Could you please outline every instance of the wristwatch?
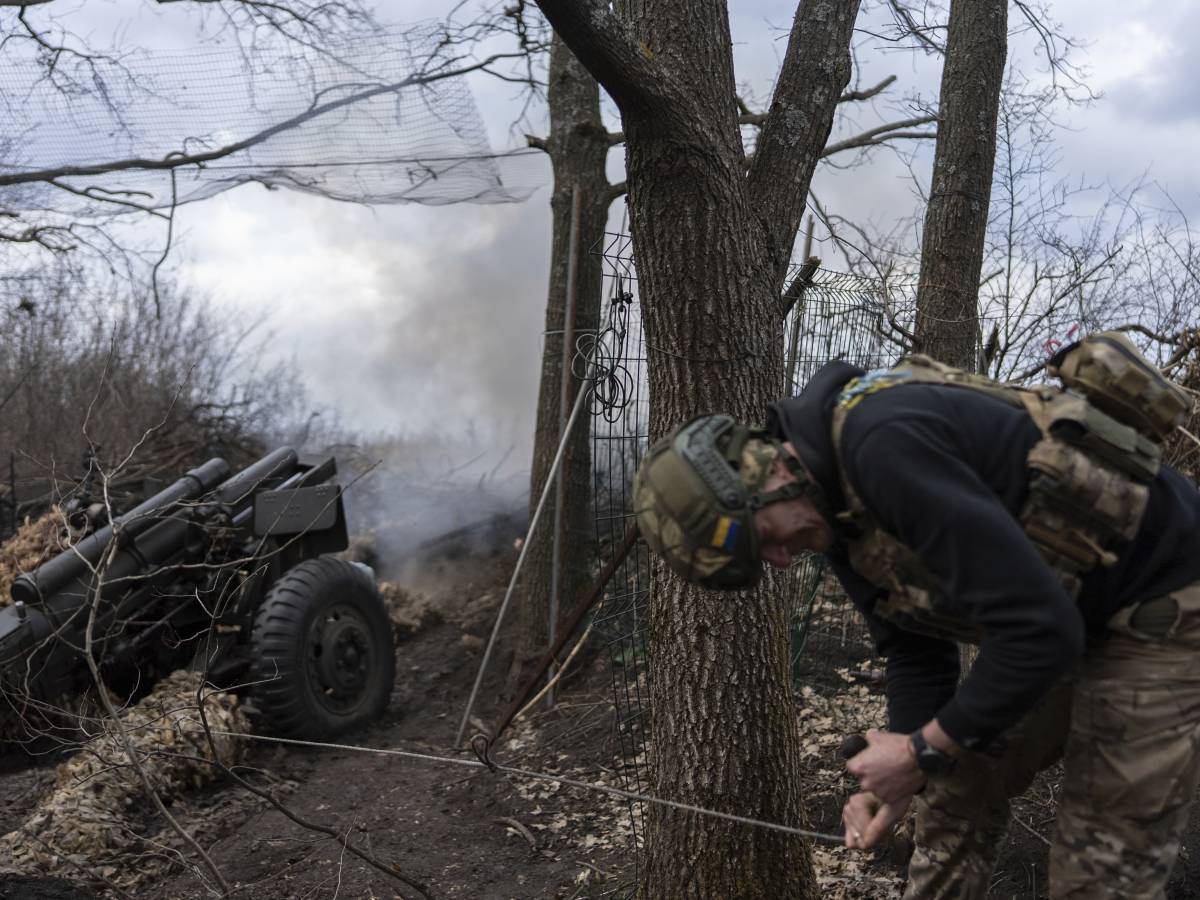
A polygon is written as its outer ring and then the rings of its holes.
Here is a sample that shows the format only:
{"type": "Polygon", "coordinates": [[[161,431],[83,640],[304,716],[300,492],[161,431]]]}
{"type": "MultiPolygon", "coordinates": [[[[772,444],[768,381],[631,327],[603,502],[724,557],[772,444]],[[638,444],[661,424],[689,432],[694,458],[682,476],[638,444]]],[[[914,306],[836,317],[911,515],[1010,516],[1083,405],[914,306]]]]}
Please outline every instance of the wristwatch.
{"type": "Polygon", "coordinates": [[[933,778],[945,776],[953,772],[958,762],[955,758],[943,751],[929,744],[924,737],[921,728],[910,734],[910,742],[914,750],[917,764],[920,771],[927,776],[933,778]]]}

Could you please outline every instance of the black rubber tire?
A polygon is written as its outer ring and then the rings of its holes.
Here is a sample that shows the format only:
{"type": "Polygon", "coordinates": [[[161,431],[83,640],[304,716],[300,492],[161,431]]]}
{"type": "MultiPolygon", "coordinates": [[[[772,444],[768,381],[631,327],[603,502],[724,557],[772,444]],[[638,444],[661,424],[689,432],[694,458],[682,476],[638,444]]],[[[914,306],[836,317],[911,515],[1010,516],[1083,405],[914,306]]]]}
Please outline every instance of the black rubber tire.
{"type": "Polygon", "coordinates": [[[308,559],[290,569],[269,589],[255,617],[252,635],[253,650],[251,700],[260,728],[272,735],[307,739],[325,739],[357,728],[379,717],[388,705],[394,681],[394,650],[390,620],[369,571],[350,562],[329,557],[308,559]]]}

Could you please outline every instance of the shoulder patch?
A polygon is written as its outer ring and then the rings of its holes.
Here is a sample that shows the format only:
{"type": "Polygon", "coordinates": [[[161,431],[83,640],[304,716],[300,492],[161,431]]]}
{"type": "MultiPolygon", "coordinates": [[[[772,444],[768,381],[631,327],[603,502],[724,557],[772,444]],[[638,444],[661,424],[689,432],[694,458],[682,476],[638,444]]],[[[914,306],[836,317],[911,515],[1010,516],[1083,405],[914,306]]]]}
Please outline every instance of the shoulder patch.
{"type": "Polygon", "coordinates": [[[844,409],[851,409],[861,401],[864,397],[889,387],[911,380],[911,369],[877,369],[869,372],[848,382],[837,398],[837,407],[844,409]]]}

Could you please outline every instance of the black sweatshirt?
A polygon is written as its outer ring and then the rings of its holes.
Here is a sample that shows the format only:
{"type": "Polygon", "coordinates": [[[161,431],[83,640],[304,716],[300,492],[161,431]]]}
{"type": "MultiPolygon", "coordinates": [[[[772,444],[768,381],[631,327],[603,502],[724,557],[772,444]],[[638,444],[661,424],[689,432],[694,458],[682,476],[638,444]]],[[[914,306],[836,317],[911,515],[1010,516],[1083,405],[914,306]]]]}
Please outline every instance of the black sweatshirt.
{"type": "MultiPolygon", "coordinates": [[[[958,655],[954,643],[904,631],[872,613],[879,590],[850,569],[844,547],[836,543],[827,556],[855,605],[866,616],[881,654],[887,657],[889,728],[908,733],[936,717],[947,733],[965,747],[980,747],[1021,718],[1082,655],[1088,641],[1102,640],[1107,620],[1122,606],[1159,596],[1200,579],[1200,493],[1190,481],[1165,466],[1151,487],[1148,507],[1136,538],[1121,550],[1117,564],[1088,575],[1076,605],[1024,532],[1017,518],[1027,492],[1026,454],[1041,435],[1025,411],[965,388],[905,383],[864,397],[848,417],[843,433],[841,462],[869,512],[884,529],[916,552],[937,580],[950,609],[984,630],[980,653],[966,681],[958,689],[958,655]]],[[[792,443],[838,510],[845,507],[830,432],[833,403],[843,384],[863,371],[843,363],[831,363],[818,372],[800,397],[779,401],[768,410],[768,426],[792,443]]]]}

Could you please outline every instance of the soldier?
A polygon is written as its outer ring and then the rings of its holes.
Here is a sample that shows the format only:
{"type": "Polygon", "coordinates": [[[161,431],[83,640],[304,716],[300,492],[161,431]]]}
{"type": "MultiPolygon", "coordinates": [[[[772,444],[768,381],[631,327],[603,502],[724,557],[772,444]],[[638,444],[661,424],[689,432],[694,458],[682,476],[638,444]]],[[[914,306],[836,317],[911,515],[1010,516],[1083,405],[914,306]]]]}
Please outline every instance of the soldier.
{"type": "Polygon", "coordinates": [[[1065,773],[1050,860],[1052,898],[1161,898],[1175,860],[1200,772],[1200,499],[1194,484],[1156,460],[1161,437],[1176,425],[1189,404],[1170,382],[1118,373],[1142,392],[1133,406],[1158,410],[1145,421],[1098,411],[1107,396],[1093,383],[1089,403],[1071,391],[1018,391],[914,356],[893,370],[869,373],[840,362],[822,368],[799,397],[771,404],[765,429],[747,428],[724,416],[705,416],[677,429],[650,450],[636,478],[635,496],[641,533],[677,574],[710,588],[737,589],[754,585],[764,562],[782,568],[807,551],[825,554],[887,661],[888,730],[868,733],[867,747],[847,764],[862,788],[843,808],[847,847],[870,848],[915,804],[916,830],[906,898],[983,898],[1007,828],[1009,804],[1043,768],[1063,758],[1065,773]],[[966,678],[960,680],[958,642],[977,642],[980,651],[966,678]]]}

